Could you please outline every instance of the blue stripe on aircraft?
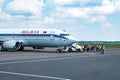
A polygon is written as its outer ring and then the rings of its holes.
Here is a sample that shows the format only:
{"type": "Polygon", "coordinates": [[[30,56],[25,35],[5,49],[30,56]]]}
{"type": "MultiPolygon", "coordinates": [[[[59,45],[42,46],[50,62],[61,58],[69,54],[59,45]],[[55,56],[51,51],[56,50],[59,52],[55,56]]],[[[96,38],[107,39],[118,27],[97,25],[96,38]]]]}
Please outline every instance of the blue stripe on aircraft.
{"type": "Polygon", "coordinates": [[[50,36],[48,37],[52,36],[62,38],[67,39],[69,39],[63,36],[52,34],[0,34],[0,36],[43,36],[41,37],[45,36],[43,37],[48,36],[46,37],[50,36]]]}

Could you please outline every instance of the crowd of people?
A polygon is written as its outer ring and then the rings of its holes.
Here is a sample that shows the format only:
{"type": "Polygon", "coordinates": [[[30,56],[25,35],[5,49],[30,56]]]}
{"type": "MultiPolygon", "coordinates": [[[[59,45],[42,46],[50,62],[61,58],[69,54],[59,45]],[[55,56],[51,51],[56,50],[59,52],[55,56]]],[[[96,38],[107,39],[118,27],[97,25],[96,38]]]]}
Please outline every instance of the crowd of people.
{"type": "Polygon", "coordinates": [[[82,44],[81,46],[83,50],[82,52],[99,52],[103,54],[104,54],[105,46],[106,45],[100,44],[82,44]]]}

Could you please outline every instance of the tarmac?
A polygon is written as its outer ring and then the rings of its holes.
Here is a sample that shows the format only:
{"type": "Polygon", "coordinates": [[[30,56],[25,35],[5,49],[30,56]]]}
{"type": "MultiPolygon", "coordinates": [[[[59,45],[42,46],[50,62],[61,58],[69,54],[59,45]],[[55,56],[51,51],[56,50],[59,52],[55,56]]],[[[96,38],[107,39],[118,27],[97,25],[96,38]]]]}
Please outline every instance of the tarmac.
{"type": "Polygon", "coordinates": [[[0,80],[120,80],[120,75],[119,77],[120,71],[120,48],[115,48],[107,49],[105,50],[105,54],[95,53],[81,53],[75,52],[69,53],[65,52],[61,53],[56,53],[56,48],[46,48],[43,50],[35,50],[31,48],[27,47],[24,51],[18,51],[1,52],[0,50],[0,80]]]}

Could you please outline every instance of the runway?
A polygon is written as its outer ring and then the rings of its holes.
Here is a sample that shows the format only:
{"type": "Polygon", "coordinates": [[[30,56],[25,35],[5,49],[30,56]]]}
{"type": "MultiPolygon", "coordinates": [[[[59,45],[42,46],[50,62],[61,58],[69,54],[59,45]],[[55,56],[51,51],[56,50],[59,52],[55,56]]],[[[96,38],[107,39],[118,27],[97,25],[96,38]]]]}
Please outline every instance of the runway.
{"type": "Polygon", "coordinates": [[[105,54],[103,55],[102,55],[98,53],[75,53],[77,52],[71,53],[65,53],[59,54],[54,52],[54,49],[42,50],[36,50],[26,49],[25,51],[21,52],[11,52],[13,51],[7,52],[0,52],[0,80],[119,80],[120,78],[119,73],[120,75],[120,49],[112,49],[106,50],[105,54]],[[2,58],[3,57],[5,58],[2,58]],[[17,58],[14,58],[15,57],[17,58]]]}

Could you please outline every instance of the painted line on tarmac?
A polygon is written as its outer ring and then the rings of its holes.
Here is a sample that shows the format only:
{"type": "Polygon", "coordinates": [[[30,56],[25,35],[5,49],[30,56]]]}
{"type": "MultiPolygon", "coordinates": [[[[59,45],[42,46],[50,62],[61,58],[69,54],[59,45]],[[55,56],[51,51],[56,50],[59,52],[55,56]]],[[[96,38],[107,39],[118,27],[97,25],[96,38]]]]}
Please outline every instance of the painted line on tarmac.
{"type": "Polygon", "coordinates": [[[37,75],[25,74],[12,72],[0,71],[1,75],[2,74],[14,75],[21,76],[31,77],[40,78],[50,79],[59,80],[72,80],[70,79],[63,78],[55,77],[47,76],[37,75]]]}
{"type": "Polygon", "coordinates": [[[69,59],[73,59],[83,57],[95,57],[106,56],[119,55],[120,55],[120,53],[116,54],[118,53],[114,54],[100,54],[102,55],[97,54],[83,55],[71,56],[73,57],[69,56],[63,57],[59,57],[55,58],[57,57],[48,59],[35,60],[31,60],[19,61],[5,62],[0,63],[0,65],[7,64],[12,64],[25,63],[38,62],[49,61],[58,60],[69,59]]]}

